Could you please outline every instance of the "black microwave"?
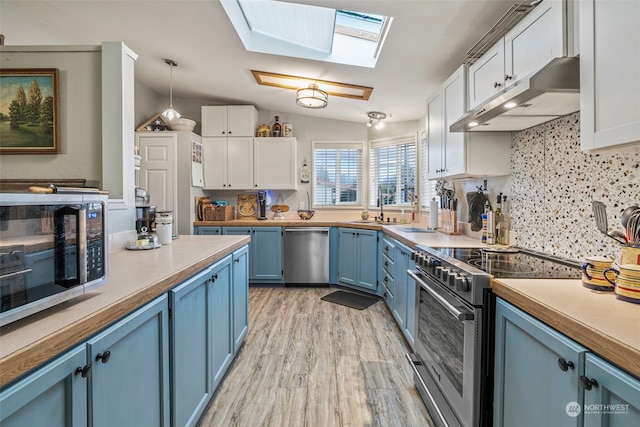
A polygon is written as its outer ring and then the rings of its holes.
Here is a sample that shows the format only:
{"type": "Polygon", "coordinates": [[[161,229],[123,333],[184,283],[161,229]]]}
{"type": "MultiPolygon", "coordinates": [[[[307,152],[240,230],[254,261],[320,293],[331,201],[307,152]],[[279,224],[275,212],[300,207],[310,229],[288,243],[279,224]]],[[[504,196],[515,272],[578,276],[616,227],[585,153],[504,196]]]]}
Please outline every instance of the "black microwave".
{"type": "Polygon", "coordinates": [[[0,327],[70,299],[91,289],[106,284],[108,276],[107,196],[99,194],[39,194],[1,193],[0,198],[0,327]]]}

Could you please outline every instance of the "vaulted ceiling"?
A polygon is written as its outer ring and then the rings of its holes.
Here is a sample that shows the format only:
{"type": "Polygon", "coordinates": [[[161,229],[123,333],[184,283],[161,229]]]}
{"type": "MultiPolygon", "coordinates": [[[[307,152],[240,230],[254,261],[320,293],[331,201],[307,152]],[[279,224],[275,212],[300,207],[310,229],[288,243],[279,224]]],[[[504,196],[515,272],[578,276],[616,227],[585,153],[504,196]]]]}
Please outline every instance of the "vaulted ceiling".
{"type": "Polygon", "coordinates": [[[466,53],[517,0],[308,0],[296,2],[394,17],[393,22],[375,69],[246,51],[219,0],[120,1],[116,0],[57,0],[41,1],[1,0],[0,27],[7,45],[56,45],[99,44],[103,41],[122,40],[139,55],[135,68],[136,80],[142,82],[160,95],[169,95],[169,67],[163,59],[170,58],[179,63],[173,74],[174,97],[199,99],[210,103],[233,104],[251,103],[262,109],[283,113],[292,113],[364,123],[370,110],[393,114],[392,121],[416,120],[425,115],[425,100],[465,59],[466,53]],[[311,110],[296,106],[295,91],[258,85],[250,70],[257,70],[373,87],[371,95],[367,101],[330,96],[328,106],[323,109],[311,110]]]}

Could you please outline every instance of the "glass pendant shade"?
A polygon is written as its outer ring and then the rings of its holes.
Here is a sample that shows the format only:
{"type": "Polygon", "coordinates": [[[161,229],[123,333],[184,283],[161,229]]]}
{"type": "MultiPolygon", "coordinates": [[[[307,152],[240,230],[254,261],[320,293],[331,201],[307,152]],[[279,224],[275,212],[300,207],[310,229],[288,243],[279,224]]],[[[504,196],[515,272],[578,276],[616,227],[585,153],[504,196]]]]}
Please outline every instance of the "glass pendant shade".
{"type": "Polygon", "coordinates": [[[317,85],[311,84],[308,88],[298,89],[296,99],[296,104],[303,107],[308,108],[317,109],[326,107],[328,103],[328,94],[322,90],[318,89],[317,85]]]}
{"type": "Polygon", "coordinates": [[[177,67],[177,63],[170,59],[165,59],[165,61],[170,67],[170,107],[162,112],[162,116],[170,122],[171,120],[176,119],[181,117],[181,114],[173,108],[172,99],[173,98],[172,93],[172,77],[173,67],[177,67]]]}

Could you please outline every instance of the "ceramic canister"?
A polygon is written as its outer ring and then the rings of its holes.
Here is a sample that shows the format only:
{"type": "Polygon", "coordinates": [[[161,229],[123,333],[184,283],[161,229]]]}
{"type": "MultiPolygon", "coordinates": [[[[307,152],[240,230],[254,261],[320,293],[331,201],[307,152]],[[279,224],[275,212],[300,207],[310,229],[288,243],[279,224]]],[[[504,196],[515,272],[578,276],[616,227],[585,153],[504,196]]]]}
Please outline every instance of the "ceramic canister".
{"type": "Polygon", "coordinates": [[[619,266],[619,273],[616,279],[615,293],[617,299],[638,304],[640,304],[640,265],[632,264],[623,264],[619,266]]]}
{"type": "Polygon", "coordinates": [[[620,260],[620,264],[631,264],[640,265],[640,247],[622,246],[620,260]]]}

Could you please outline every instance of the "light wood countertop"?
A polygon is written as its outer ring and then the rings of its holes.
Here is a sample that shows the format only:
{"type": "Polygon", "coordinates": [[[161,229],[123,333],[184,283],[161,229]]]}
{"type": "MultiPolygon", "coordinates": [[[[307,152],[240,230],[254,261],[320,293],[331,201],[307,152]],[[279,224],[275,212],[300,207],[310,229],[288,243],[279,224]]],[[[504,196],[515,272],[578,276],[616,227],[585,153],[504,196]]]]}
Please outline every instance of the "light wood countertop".
{"type": "Polygon", "coordinates": [[[5,384],[60,353],[84,341],[99,331],[125,315],[166,292],[195,273],[218,261],[250,241],[249,236],[190,236],[186,235],[154,250],[134,251],[124,250],[110,253],[108,284],[44,311],[0,328],[0,386],[5,384]]]}
{"type": "Polygon", "coordinates": [[[625,302],[617,299],[613,293],[599,293],[583,287],[581,280],[557,279],[495,279],[492,285],[494,293],[588,348],[595,353],[619,366],[634,375],[640,378],[640,305],[625,302]]]}

